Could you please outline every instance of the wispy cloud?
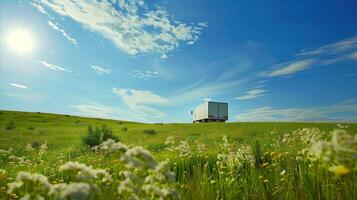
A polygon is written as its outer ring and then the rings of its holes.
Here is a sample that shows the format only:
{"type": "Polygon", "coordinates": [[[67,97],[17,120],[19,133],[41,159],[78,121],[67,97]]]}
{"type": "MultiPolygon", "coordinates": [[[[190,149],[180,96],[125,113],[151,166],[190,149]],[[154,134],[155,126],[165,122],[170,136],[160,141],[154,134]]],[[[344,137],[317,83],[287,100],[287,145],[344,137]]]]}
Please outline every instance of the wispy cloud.
{"type": "Polygon", "coordinates": [[[108,74],[112,72],[112,70],[108,68],[104,67],[101,67],[96,65],[92,65],[91,68],[98,74],[108,74]]]}
{"type": "Polygon", "coordinates": [[[27,89],[27,86],[20,84],[15,83],[11,83],[9,84],[15,87],[23,89],[27,89]]]}
{"type": "Polygon", "coordinates": [[[292,60],[287,62],[276,65],[272,70],[261,73],[262,76],[270,77],[285,76],[294,74],[298,72],[306,70],[314,66],[329,65],[347,61],[353,61],[357,60],[357,37],[352,37],[340,41],[317,48],[309,50],[305,49],[296,54],[292,60]]]}
{"type": "Polygon", "coordinates": [[[155,71],[145,70],[133,70],[134,75],[133,76],[134,78],[138,78],[146,80],[153,78],[159,77],[158,76],[159,73],[155,71]]]}
{"type": "Polygon", "coordinates": [[[60,71],[67,72],[71,73],[72,71],[63,67],[53,64],[48,63],[45,61],[37,61],[40,63],[44,66],[54,71],[60,71]]]}
{"type": "Polygon", "coordinates": [[[317,107],[301,108],[286,108],[276,109],[269,107],[262,107],[251,110],[245,113],[240,114],[235,116],[236,120],[241,121],[353,121],[353,119],[356,119],[357,111],[357,99],[352,99],[350,100],[344,101],[334,104],[326,106],[317,107]],[[351,117],[347,114],[352,114],[351,117]],[[355,117],[352,117],[354,113],[355,117]]]}
{"type": "Polygon", "coordinates": [[[271,70],[273,71],[265,72],[263,74],[263,76],[272,77],[289,75],[293,74],[297,72],[305,70],[312,66],[314,64],[314,60],[310,59],[306,59],[308,60],[301,60],[293,62],[286,64],[281,64],[277,66],[280,66],[276,69],[271,70]]]}
{"type": "Polygon", "coordinates": [[[60,15],[69,17],[83,26],[88,29],[99,33],[104,37],[112,41],[118,48],[131,55],[135,55],[141,53],[147,53],[156,52],[166,56],[167,53],[179,47],[180,42],[192,44],[197,41],[204,27],[207,27],[207,23],[199,23],[196,25],[190,25],[172,19],[172,16],[164,8],[157,6],[149,6],[140,0],[125,1],[121,0],[114,3],[116,1],[82,1],[60,0],[46,1],[48,0],[39,0],[40,3],[60,15]]]}
{"type": "Polygon", "coordinates": [[[50,21],[48,21],[48,25],[54,29],[55,30],[61,33],[67,40],[75,45],[78,45],[77,40],[71,37],[65,30],[60,28],[59,25],[50,21]]]}
{"type": "Polygon", "coordinates": [[[344,39],[331,44],[326,45],[315,49],[309,49],[311,50],[305,49],[300,51],[296,56],[312,56],[331,55],[337,55],[346,52],[346,51],[355,50],[357,46],[357,37],[353,37],[345,39],[344,39]]]}
{"type": "Polygon", "coordinates": [[[166,98],[154,93],[150,91],[142,90],[138,90],[119,88],[113,88],[113,93],[119,96],[129,108],[133,111],[137,113],[147,115],[145,116],[158,117],[162,117],[166,115],[165,113],[154,108],[149,106],[156,105],[162,105],[167,103],[168,101],[166,98]]]}
{"type": "Polygon", "coordinates": [[[251,90],[245,93],[247,94],[239,97],[237,97],[234,99],[241,100],[245,100],[254,99],[259,97],[265,95],[267,90],[263,89],[255,89],[251,90]]]}
{"type": "Polygon", "coordinates": [[[44,7],[39,4],[35,2],[31,2],[30,5],[31,5],[35,8],[40,12],[44,14],[48,15],[48,12],[44,10],[46,9],[42,8],[44,7]]]}

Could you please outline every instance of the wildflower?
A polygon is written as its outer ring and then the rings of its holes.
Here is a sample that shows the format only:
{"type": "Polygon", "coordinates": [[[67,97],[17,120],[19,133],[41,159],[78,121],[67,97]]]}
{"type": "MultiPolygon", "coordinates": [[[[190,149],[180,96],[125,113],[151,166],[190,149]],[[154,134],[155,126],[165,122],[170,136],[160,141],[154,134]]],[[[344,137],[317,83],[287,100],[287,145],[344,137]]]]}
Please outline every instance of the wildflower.
{"type": "Polygon", "coordinates": [[[111,153],[118,152],[125,153],[128,149],[128,147],[119,142],[115,142],[114,140],[110,139],[109,139],[104,142],[100,144],[100,149],[104,151],[106,153],[111,153]]]}
{"type": "Polygon", "coordinates": [[[10,151],[6,150],[0,149],[0,155],[9,155],[10,153],[10,151]]]}
{"type": "Polygon", "coordinates": [[[166,138],[165,143],[164,143],[166,147],[165,148],[166,151],[174,152],[176,149],[175,145],[176,143],[175,137],[171,136],[170,136],[166,138]]]}
{"type": "Polygon", "coordinates": [[[267,179],[266,179],[262,182],[267,183],[270,181],[267,179]]]}
{"type": "Polygon", "coordinates": [[[349,136],[345,130],[338,129],[333,131],[333,134],[331,142],[335,151],[353,152],[357,153],[355,149],[354,151],[352,146],[357,145],[357,141],[354,141],[353,137],[350,134],[349,136]]]}
{"type": "Polygon", "coordinates": [[[23,190],[26,192],[23,197],[23,199],[33,199],[31,198],[38,199],[45,199],[45,197],[47,197],[52,193],[53,189],[52,185],[48,181],[47,177],[40,174],[35,173],[33,174],[26,172],[19,172],[14,182],[8,184],[8,189],[7,193],[10,194],[15,193],[13,194],[19,195],[24,193],[20,192],[23,190]]]}
{"type": "Polygon", "coordinates": [[[239,167],[243,165],[249,165],[250,167],[254,167],[255,165],[255,157],[250,147],[251,146],[241,146],[236,153],[235,158],[235,165],[239,167]]]}
{"type": "Polygon", "coordinates": [[[281,176],[285,175],[286,171],[287,170],[282,170],[280,174],[281,176]]]}
{"type": "Polygon", "coordinates": [[[95,196],[95,195],[91,189],[90,185],[86,183],[72,183],[68,184],[62,183],[54,186],[54,191],[53,193],[56,198],[56,199],[65,200],[75,199],[78,200],[85,200],[89,199],[90,195],[95,196]]]}
{"type": "Polygon", "coordinates": [[[332,151],[332,147],[331,143],[323,141],[320,141],[314,144],[313,144],[310,150],[311,153],[318,158],[320,158],[326,161],[329,161],[333,152],[332,151]]]}
{"type": "Polygon", "coordinates": [[[198,141],[194,142],[196,143],[197,153],[201,155],[205,153],[206,149],[206,145],[204,144],[198,143],[198,141]]]}
{"type": "Polygon", "coordinates": [[[43,143],[45,144],[41,144],[39,148],[39,155],[43,155],[48,149],[47,143],[43,143]]]}
{"type": "Polygon", "coordinates": [[[333,172],[336,176],[340,176],[340,177],[348,175],[351,171],[351,170],[346,167],[342,165],[337,165],[339,166],[334,166],[329,168],[329,171],[333,172]]]}
{"type": "Polygon", "coordinates": [[[179,145],[176,149],[179,151],[180,155],[180,157],[191,157],[192,155],[190,148],[190,147],[187,141],[183,140],[185,141],[181,141],[179,145]]]}
{"type": "Polygon", "coordinates": [[[157,163],[152,154],[147,150],[141,147],[135,147],[126,151],[123,157],[122,158],[123,161],[126,162],[129,167],[136,168],[148,168],[153,169],[156,167],[157,163]]]}
{"type": "Polygon", "coordinates": [[[159,181],[164,182],[164,181],[173,182],[175,181],[175,173],[171,172],[170,169],[169,162],[165,161],[163,161],[158,164],[154,171],[155,178],[159,181]]]}
{"type": "Polygon", "coordinates": [[[76,162],[71,162],[71,161],[66,163],[59,168],[59,171],[64,172],[68,174],[77,181],[90,182],[100,177],[102,178],[102,181],[111,181],[112,179],[108,172],[104,170],[100,169],[96,170],[89,166],[76,162]]]}
{"type": "Polygon", "coordinates": [[[32,147],[32,145],[28,143],[26,146],[26,151],[30,151],[29,152],[36,150],[32,147]]]}

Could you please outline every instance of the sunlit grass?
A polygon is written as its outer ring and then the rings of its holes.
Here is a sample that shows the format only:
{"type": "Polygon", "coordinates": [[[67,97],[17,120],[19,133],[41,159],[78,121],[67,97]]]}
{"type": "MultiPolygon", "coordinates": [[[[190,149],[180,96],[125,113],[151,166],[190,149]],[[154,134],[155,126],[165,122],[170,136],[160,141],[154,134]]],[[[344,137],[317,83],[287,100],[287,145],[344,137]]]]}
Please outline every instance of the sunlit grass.
{"type": "Polygon", "coordinates": [[[46,176],[51,184],[58,184],[70,181],[59,169],[69,161],[74,161],[105,170],[112,176],[114,182],[97,185],[100,189],[99,199],[115,199],[126,198],[129,194],[118,194],[118,187],[125,179],[123,172],[127,170],[124,163],[117,156],[93,150],[83,145],[81,139],[86,133],[89,125],[96,126],[105,125],[112,130],[114,135],[118,136],[121,142],[129,147],[142,146],[150,151],[159,162],[168,160],[171,170],[176,173],[176,187],[182,199],[356,199],[357,195],[356,176],[356,151],[349,154],[341,154],[347,161],[337,160],[334,156],[327,161],[313,155],[309,152],[313,144],[333,138],[331,131],[337,128],[342,128],[354,135],[357,131],[357,124],[313,123],[224,123],[194,124],[144,124],[58,115],[1,111],[0,118],[0,148],[9,152],[2,152],[0,159],[0,198],[17,198],[5,193],[8,189],[7,184],[14,181],[19,171],[42,174],[46,176]],[[46,150],[25,148],[34,142],[46,145],[46,150]],[[10,130],[5,129],[10,121],[14,122],[15,128],[10,130]],[[144,130],[155,130],[155,134],[145,134],[144,130]],[[127,127],[127,131],[123,131],[123,127],[127,127]],[[8,153],[14,157],[9,158],[8,153]]]}

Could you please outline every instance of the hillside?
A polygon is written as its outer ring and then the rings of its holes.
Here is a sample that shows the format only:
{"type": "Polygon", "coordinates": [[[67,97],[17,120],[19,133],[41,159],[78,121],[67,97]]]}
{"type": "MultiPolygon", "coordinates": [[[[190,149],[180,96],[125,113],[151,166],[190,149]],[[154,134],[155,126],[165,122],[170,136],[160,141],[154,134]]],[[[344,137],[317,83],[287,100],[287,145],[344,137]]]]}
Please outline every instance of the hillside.
{"type": "MultiPolygon", "coordinates": [[[[122,155],[112,156],[95,151],[82,144],[82,138],[88,133],[88,126],[97,127],[104,125],[113,131],[114,135],[119,137],[120,142],[134,149],[131,153],[137,152],[136,146],[142,146],[150,151],[156,157],[157,161],[166,161],[171,166],[164,170],[171,170],[177,174],[174,183],[156,182],[163,191],[178,192],[183,199],[284,199],[288,198],[297,199],[354,199],[357,195],[357,187],[353,184],[355,171],[350,176],[344,177],[351,173],[350,169],[355,163],[353,159],[353,153],[343,154],[343,162],[329,162],[330,166],[341,163],[342,171],[332,171],[323,160],[311,160],[311,156],[308,152],[311,146],[320,141],[330,140],[332,136],[331,131],[338,128],[342,128],[354,135],[357,131],[357,124],[314,123],[220,123],[182,124],[147,124],[115,120],[99,119],[53,114],[6,111],[0,111],[0,199],[16,199],[20,193],[6,194],[7,186],[16,176],[21,171],[35,172],[45,175],[53,185],[64,182],[75,181],[59,171],[70,161],[74,161],[105,170],[116,180],[103,186],[101,182],[96,183],[102,192],[98,196],[88,199],[127,199],[133,194],[143,197],[149,195],[144,190],[134,193],[128,185],[122,185],[125,177],[130,180],[130,176],[122,174],[128,172],[137,173],[138,177],[150,176],[150,168],[143,171],[132,171],[128,164],[124,165],[126,158],[117,159],[122,155]],[[118,193],[120,187],[126,188],[127,193],[118,193]],[[40,148],[32,148],[45,143],[45,148],[40,148]],[[145,133],[145,130],[151,130],[151,134],[145,133]]],[[[150,157],[150,153],[144,151],[139,160],[146,156],[150,157]]],[[[340,145],[349,145],[348,140],[340,145]]],[[[166,196],[164,199],[178,198],[166,196]]],[[[154,164],[156,167],[165,166],[154,164]]],[[[141,184],[133,182],[134,185],[141,184]]]]}
{"type": "MultiPolygon", "coordinates": [[[[71,146],[81,146],[81,137],[87,133],[88,126],[98,126],[105,125],[112,130],[114,134],[118,136],[122,142],[127,144],[144,146],[155,153],[159,153],[167,137],[174,135],[180,139],[194,139],[207,145],[209,151],[217,151],[218,143],[221,141],[222,135],[227,135],[230,139],[239,141],[241,143],[251,144],[258,140],[267,145],[276,138],[300,128],[305,128],[316,127],[324,131],[330,131],[337,127],[335,123],[287,123],[275,122],[245,123],[241,122],[233,123],[213,123],[191,124],[147,124],[115,120],[89,118],[65,115],[8,111],[1,111],[0,118],[0,148],[12,148],[15,150],[21,150],[27,143],[31,143],[35,141],[46,142],[51,146],[51,152],[55,153],[71,146]],[[9,131],[5,130],[6,125],[11,121],[15,122],[16,129],[9,131]],[[142,132],[146,129],[154,129],[157,133],[154,135],[147,135],[142,132]],[[276,135],[270,134],[273,130],[276,135]],[[123,131],[126,127],[127,131],[123,131]]],[[[357,132],[357,124],[351,124],[348,129],[351,132],[357,132]]]]}

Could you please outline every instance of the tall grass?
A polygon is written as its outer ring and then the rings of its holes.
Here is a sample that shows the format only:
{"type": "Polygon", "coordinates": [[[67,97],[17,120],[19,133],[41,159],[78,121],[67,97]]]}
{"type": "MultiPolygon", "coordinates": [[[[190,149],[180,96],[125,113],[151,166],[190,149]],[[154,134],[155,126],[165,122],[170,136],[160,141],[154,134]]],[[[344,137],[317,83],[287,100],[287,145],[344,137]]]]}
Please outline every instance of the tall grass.
{"type": "MultiPolygon", "coordinates": [[[[170,170],[177,175],[174,183],[161,182],[163,189],[167,186],[177,189],[182,199],[284,199],[357,199],[356,168],[357,164],[356,153],[357,136],[347,136],[342,130],[336,139],[331,131],[335,128],[340,128],[330,124],[296,124],[242,124],[244,129],[236,124],[179,125],[150,125],[125,122],[125,126],[131,127],[127,132],[121,132],[122,125],[115,122],[107,126],[121,133],[120,137],[129,148],[141,145],[152,151],[157,160],[156,167],[159,162],[169,160],[170,170]],[[160,130],[156,134],[152,135],[143,134],[141,130],[150,129],[160,130]],[[222,130],[217,130],[216,126],[220,126],[222,130]],[[321,128],[310,128],[314,125],[321,128]],[[207,134],[199,130],[207,130],[207,134]],[[337,141],[337,149],[333,139],[337,141]],[[305,130],[301,127],[311,127],[305,130]],[[140,137],[140,142],[134,137],[140,137]],[[185,133],[174,132],[179,130],[185,133]]],[[[63,118],[47,117],[42,119],[38,118],[27,118],[40,121],[34,124],[19,120],[15,121],[17,126],[10,134],[5,129],[7,122],[1,120],[3,131],[0,140],[0,193],[0,199],[20,199],[21,194],[7,193],[9,183],[14,182],[17,175],[20,171],[43,174],[52,185],[77,182],[60,170],[62,166],[71,161],[79,162],[98,170],[103,169],[112,177],[112,182],[98,182],[96,178],[86,184],[95,184],[99,190],[94,199],[128,199],[130,194],[119,193],[118,188],[127,178],[123,172],[128,171],[134,173],[143,180],[153,175],[149,168],[142,168],[139,172],[128,168],[127,163],[122,160],[120,155],[104,153],[102,148],[94,150],[81,145],[81,136],[85,135],[88,124],[92,123],[98,126],[106,122],[102,120],[96,124],[94,120],[80,119],[82,125],[76,125],[66,129],[66,124],[74,124],[75,118],[64,116],[63,118]],[[34,126],[35,130],[45,128],[47,133],[43,134],[28,130],[28,126],[34,126]],[[38,148],[25,148],[36,141],[41,144],[38,148]],[[65,132],[71,130],[72,134],[58,135],[57,129],[65,132]],[[55,128],[51,123],[64,124],[55,128]],[[18,138],[16,143],[11,139],[14,135],[18,138]],[[63,137],[68,139],[64,141],[57,139],[63,137]],[[48,121],[41,126],[43,120],[48,121]],[[75,135],[76,131],[81,134],[75,135]]],[[[141,191],[139,198],[160,199],[152,193],[141,191]]],[[[355,124],[342,127],[352,133],[356,133],[355,124]]],[[[10,121],[20,116],[15,116],[6,120],[10,121]]],[[[155,186],[158,182],[150,182],[155,186]]]]}

